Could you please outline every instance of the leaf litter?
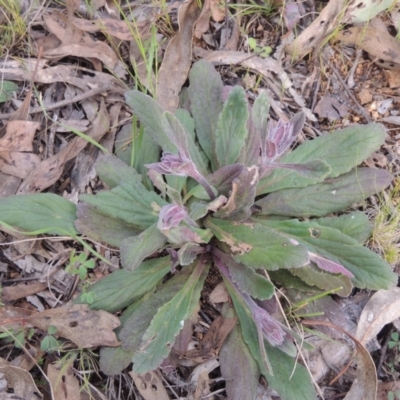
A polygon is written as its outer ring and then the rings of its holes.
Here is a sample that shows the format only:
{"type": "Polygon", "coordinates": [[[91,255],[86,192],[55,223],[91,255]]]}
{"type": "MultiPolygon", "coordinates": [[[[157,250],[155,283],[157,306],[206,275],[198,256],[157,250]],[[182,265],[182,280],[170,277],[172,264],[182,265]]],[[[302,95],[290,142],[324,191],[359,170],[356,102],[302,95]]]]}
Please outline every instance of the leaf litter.
{"type": "MultiPolygon", "coordinates": [[[[52,6],[35,14],[34,29],[27,30],[32,39],[34,53],[18,59],[4,58],[0,60],[2,78],[19,84],[19,90],[1,106],[2,135],[0,139],[0,196],[40,192],[46,190],[62,194],[76,201],[78,194],[99,189],[91,168],[100,151],[88,142],[88,138],[112,151],[114,138],[119,128],[129,121],[122,94],[132,82],[140,82],[156,95],[165,108],[174,111],[180,102],[179,94],[187,79],[193,56],[203,58],[218,66],[228,83],[240,83],[248,73],[263,79],[260,89],[267,91],[274,114],[287,122],[294,110],[303,111],[307,118],[305,135],[315,137],[332,124],[344,126],[367,117],[395,124],[397,99],[385,109],[375,106],[398,94],[393,73],[400,68],[398,44],[387,27],[390,23],[381,12],[387,5],[371,10],[372,2],[365,0],[346,7],[345,2],[331,0],[315,17],[309,17],[320,3],[311,1],[312,9],[293,1],[281,10],[288,30],[279,58],[266,58],[250,53],[239,41],[226,19],[235,10],[210,0],[201,10],[195,0],[183,4],[174,20],[176,32],[160,23],[157,46],[165,52],[158,74],[144,57],[141,45],[152,38],[146,27],[153,18],[141,22],[121,17],[119,7],[123,6],[126,13],[131,12],[130,5],[97,0],[91,9],[84,1],[66,1],[68,11],[52,6]],[[328,49],[328,79],[318,72],[309,80],[307,63],[292,63],[311,53],[310,67],[324,46],[328,49]],[[340,93],[351,86],[348,73],[351,67],[356,82],[355,97],[349,98],[340,93]],[[43,99],[36,90],[44,90],[54,84],[56,94],[43,99]],[[370,20],[370,24],[336,31],[340,25],[356,22],[363,24],[370,20]],[[364,57],[355,59],[354,47],[364,49],[364,57]],[[340,81],[332,69],[334,64],[346,80],[340,81]],[[76,168],[75,193],[70,175],[72,168],[76,168]],[[25,98],[21,83],[26,83],[32,88],[25,98]],[[131,78],[130,59],[137,68],[131,78]],[[292,35],[295,28],[301,32],[296,38],[292,35]],[[362,95],[361,90],[366,90],[372,97],[362,95]],[[382,67],[390,70],[379,76],[382,67]],[[53,125],[55,138],[49,136],[53,125]],[[89,151],[92,157],[81,159],[89,151]],[[357,111],[360,102],[364,112],[357,111]],[[76,130],[86,135],[77,136],[76,130]]],[[[68,276],[46,270],[52,254],[65,264],[59,252],[71,251],[70,244],[59,247],[46,240],[47,252],[19,253],[18,259],[6,255],[7,275],[16,285],[3,288],[2,326],[15,329],[31,325],[45,333],[52,326],[57,327],[56,336],[66,339],[80,347],[117,346],[119,342],[113,331],[120,323],[117,318],[103,311],[92,311],[82,306],[66,306],[68,276]],[[41,301],[35,306],[23,300],[42,292],[41,301]],[[9,305],[17,301],[23,306],[20,310],[9,305]],[[27,277],[34,279],[28,284],[17,282],[27,277]],[[56,288],[54,282],[64,283],[56,288]],[[40,303],[44,311],[37,311],[40,303]]],[[[357,379],[347,394],[346,399],[375,398],[376,384],[375,366],[365,346],[385,334],[385,327],[397,320],[397,289],[374,293],[363,310],[340,307],[336,312],[345,318],[332,321],[358,338],[357,379]],[[353,326],[342,326],[345,319],[353,321],[353,326]]],[[[245,349],[236,347],[237,329],[219,327],[214,331],[219,317],[209,308],[202,318],[211,315],[210,327],[204,334],[196,333],[197,349],[182,349],[188,358],[201,364],[207,359],[216,357],[227,334],[229,339],[220,351],[221,374],[227,378],[228,398],[246,398],[239,393],[256,393],[260,383],[244,379],[235,384],[228,377],[237,374],[231,361],[236,357],[251,370],[255,368],[245,349]]],[[[82,382],[77,379],[71,364],[61,369],[50,363],[47,372],[55,398],[78,398],[77,391],[82,382]],[[59,378],[63,373],[64,388],[60,389],[59,378]]],[[[144,399],[167,398],[172,391],[163,376],[173,382],[173,375],[155,371],[151,376],[132,376],[144,399]],[[142,392],[143,386],[157,388],[156,398],[154,391],[142,392]]],[[[24,370],[14,369],[5,362],[3,378],[16,394],[28,399],[40,392],[24,370]],[[27,383],[23,388],[14,385],[16,380],[27,383]]],[[[376,163],[398,174],[400,154],[395,146],[400,134],[392,127],[384,150],[365,162],[369,166],[376,163]]],[[[277,43],[278,35],[268,37],[268,15],[255,22],[237,14],[236,21],[249,23],[261,42],[277,43]]],[[[209,385],[213,369],[206,369],[195,380],[194,396],[210,395],[209,385]]],[[[229,213],[229,206],[241,199],[234,190],[221,212],[229,213]]],[[[106,263],[101,270],[95,269],[90,279],[99,279],[108,273],[106,263]]],[[[161,5],[151,12],[161,21],[165,15],[161,5]]],[[[202,331],[195,318],[189,330],[202,331]]],[[[340,382],[337,390],[346,392],[349,386],[340,382]]],[[[397,2],[390,13],[396,21],[397,2]]],[[[393,389],[397,381],[393,371],[384,378],[394,377],[393,389]]],[[[7,231],[7,238],[13,240],[13,232],[7,231]]],[[[188,388],[179,379],[173,383],[188,388]]],[[[100,244],[96,244],[96,251],[104,251],[100,244]]],[[[344,357],[354,362],[348,351],[344,357]]],[[[354,376],[348,375],[347,380],[352,382],[354,376]]],[[[336,351],[333,345],[328,356],[336,351]]],[[[317,378],[323,383],[326,375],[317,378]]]]}

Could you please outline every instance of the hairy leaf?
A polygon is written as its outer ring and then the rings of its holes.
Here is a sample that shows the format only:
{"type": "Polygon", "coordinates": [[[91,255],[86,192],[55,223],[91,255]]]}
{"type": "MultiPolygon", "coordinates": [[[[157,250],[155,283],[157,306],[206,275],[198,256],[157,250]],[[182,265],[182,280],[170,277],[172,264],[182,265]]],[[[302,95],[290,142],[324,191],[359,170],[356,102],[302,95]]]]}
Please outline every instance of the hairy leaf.
{"type": "MultiPolygon", "coordinates": [[[[142,263],[135,271],[119,270],[115,271],[90,287],[90,292],[94,293],[94,301],[89,308],[97,310],[102,309],[110,312],[114,312],[127,306],[154,288],[159,281],[170,271],[171,262],[169,256],[165,257],[148,260],[142,263]]],[[[79,296],[76,303],[85,303],[79,296]]]]}
{"type": "Polygon", "coordinates": [[[140,348],[133,358],[133,369],[136,373],[141,374],[153,370],[159,366],[168,355],[170,351],[176,336],[183,327],[185,319],[188,318],[197,306],[204,281],[208,273],[209,263],[206,257],[200,257],[196,263],[192,274],[187,281],[182,289],[168,302],[161,307],[152,320],[142,339],[142,343],[140,348]]]}
{"type": "Polygon", "coordinates": [[[224,104],[221,114],[219,115],[216,132],[216,138],[215,149],[217,160],[216,164],[218,168],[213,167],[214,171],[224,166],[227,166],[232,164],[238,159],[240,152],[244,145],[248,133],[246,125],[249,114],[248,111],[248,105],[243,87],[234,87],[229,94],[227,101],[224,104]]]}
{"type": "Polygon", "coordinates": [[[397,275],[392,272],[390,265],[383,260],[380,256],[367,248],[362,246],[354,239],[344,234],[336,229],[321,225],[313,221],[307,221],[301,222],[296,220],[278,221],[268,221],[259,222],[264,225],[271,227],[278,233],[288,235],[307,247],[312,252],[337,262],[342,265],[354,275],[352,279],[353,284],[359,288],[382,289],[388,289],[397,283],[397,275]]]}
{"type": "Polygon", "coordinates": [[[166,238],[159,230],[156,224],[153,224],[139,235],[127,238],[123,240],[120,248],[121,254],[121,262],[124,268],[128,271],[134,271],[142,262],[146,258],[162,248],[166,242],[166,238]]]}
{"type": "Polygon", "coordinates": [[[281,235],[275,230],[257,223],[239,224],[230,221],[213,218],[207,218],[204,225],[209,228],[219,240],[228,244],[231,250],[234,260],[251,268],[258,269],[276,270],[282,268],[295,268],[300,267],[308,263],[309,259],[306,247],[292,242],[285,236],[281,235]]]}
{"type": "MultiPolygon", "coordinates": [[[[157,222],[158,218],[158,212],[161,207],[167,204],[163,199],[154,192],[147,190],[141,182],[141,176],[137,174],[132,174],[129,179],[121,181],[119,185],[115,187],[110,191],[101,191],[95,195],[81,195],[80,198],[83,202],[95,207],[98,212],[102,214],[122,221],[138,229],[142,230],[147,228],[157,222]]],[[[123,167],[135,171],[128,167],[122,161],[123,167]]]]}
{"type": "Polygon", "coordinates": [[[124,239],[133,236],[140,234],[140,231],[137,227],[130,225],[121,219],[117,219],[100,213],[94,207],[84,203],[79,203],[77,207],[77,216],[78,218],[75,222],[75,226],[80,233],[86,235],[91,238],[98,241],[107,243],[113,246],[119,247],[124,239]]]}
{"type": "Polygon", "coordinates": [[[268,215],[276,215],[304,217],[313,216],[323,216],[329,213],[344,210],[352,204],[362,200],[376,193],[381,191],[390,184],[392,177],[388,171],[370,168],[360,168],[336,178],[330,178],[321,183],[298,189],[286,189],[272,193],[255,203],[263,209],[261,214],[268,215]]]}
{"type": "Polygon", "coordinates": [[[250,217],[252,213],[251,208],[254,204],[256,189],[259,178],[258,168],[255,166],[243,169],[239,176],[232,181],[232,191],[227,203],[220,208],[214,215],[220,218],[234,220],[237,222],[243,221],[250,217]]]}
{"type": "Polygon", "coordinates": [[[204,253],[204,248],[199,245],[195,243],[186,243],[181,247],[177,253],[178,257],[179,263],[181,266],[185,266],[191,264],[196,258],[200,253],[204,253]]]}
{"type": "Polygon", "coordinates": [[[311,286],[315,286],[325,291],[327,291],[342,287],[343,288],[335,293],[340,296],[345,297],[349,296],[353,288],[353,286],[349,277],[342,275],[333,274],[327,273],[323,271],[314,265],[311,264],[303,267],[290,270],[291,273],[299,278],[306,283],[311,286]]]}
{"type": "Polygon", "coordinates": [[[38,231],[50,234],[75,236],[77,233],[74,224],[76,217],[76,207],[74,203],[60,196],[50,193],[41,193],[39,194],[28,194],[21,196],[11,196],[0,199],[0,224],[3,222],[7,224],[29,232],[38,231]]]}
{"type": "Polygon", "coordinates": [[[189,75],[190,85],[188,91],[191,112],[195,122],[197,137],[201,146],[211,163],[212,169],[215,170],[217,165],[216,148],[216,139],[215,134],[218,121],[218,117],[222,109],[223,105],[221,98],[223,84],[220,76],[211,64],[202,60],[193,65],[189,75]]]}
{"type": "MultiPolygon", "coordinates": [[[[331,168],[331,172],[328,177],[333,178],[348,172],[370,156],[371,153],[379,149],[384,142],[386,134],[383,125],[372,123],[374,124],[351,126],[303,143],[297,148],[280,159],[281,163],[302,163],[313,160],[318,159],[326,161],[331,168]]],[[[300,188],[315,183],[313,179],[298,176],[294,171],[277,169],[269,176],[261,180],[257,191],[257,195],[268,193],[287,188],[300,188]]]]}

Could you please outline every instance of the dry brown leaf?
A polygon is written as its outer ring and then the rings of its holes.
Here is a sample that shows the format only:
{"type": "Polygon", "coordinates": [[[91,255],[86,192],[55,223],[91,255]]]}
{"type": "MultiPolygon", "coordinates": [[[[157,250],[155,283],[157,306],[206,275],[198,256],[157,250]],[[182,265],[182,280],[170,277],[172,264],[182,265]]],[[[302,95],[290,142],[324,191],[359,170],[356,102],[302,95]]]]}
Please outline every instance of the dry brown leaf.
{"type": "Polygon", "coordinates": [[[48,378],[51,383],[53,389],[54,399],[59,400],[76,400],[80,399],[80,387],[78,379],[74,375],[72,362],[70,362],[66,365],[58,364],[47,364],[47,369],[46,373],[48,378]]]}
{"type": "Polygon", "coordinates": [[[63,45],[68,44],[79,43],[82,38],[82,30],[78,28],[72,23],[68,19],[66,16],[55,10],[51,14],[45,15],[44,14],[43,19],[49,31],[58,38],[63,45]]]}
{"type": "Polygon", "coordinates": [[[200,400],[206,398],[212,400],[216,397],[212,396],[209,396],[210,392],[210,379],[208,374],[209,373],[205,371],[200,374],[197,384],[196,390],[194,394],[194,400],[200,400]]]}
{"type": "Polygon", "coordinates": [[[285,49],[293,58],[298,59],[302,58],[320,45],[324,38],[334,31],[338,25],[338,21],[341,16],[347,0],[330,0],[330,1],[321,12],[317,18],[292,42],[286,45],[285,49]]]}
{"type": "Polygon", "coordinates": [[[0,171],[0,198],[4,198],[15,194],[20,184],[21,180],[21,179],[8,174],[6,174],[0,171]]]}
{"type": "Polygon", "coordinates": [[[29,372],[20,368],[13,366],[4,359],[0,358],[0,371],[3,375],[8,384],[8,390],[13,392],[14,396],[19,396],[19,398],[26,400],[39,400],[43,398],[33,379],[29,372]]]}
{"type": "Polygon", "coordinates": [[[9,302],[14,301],[39,292],[47,288],[48,283],[42,283],[32,283],[24,284],[24,283],[13,286],[7,287],[2,287],[1,297],[3,302],[9,302]]]}
{"type": "Polygon", "coordinates": [[[205,335],[203,339],[196,349],[187,351],[183,358],[192,360],[193,362],[201,364],[208,360],[218,357],[219,352],[226,338],[233,328],[235,327],[237,320],[236,318],[232,318],[226,319],[222,316],[218,316],[212,323],[209,329],[205,335]]]}
{"type": "Polygon", "coordinates": [[[48,58],[56,58],[70,56],[80,57],[87,58],[95,58],[99,60],[108,68],[113,71],[118,64],[118,58],[114,51],[104,42],[99,41],[89,44],[72,44],[62,45],[56,49],[50,50],[43,52],[43,57],[48,58]]]}
{"type": "Polygon", "coordinates": [[[400,391],[400,381],[396,380],[398,381],[382,382],[378,382],[378,387],[377,400],[388,400],[388,394],[389,392],[393,392],[400,391]]]}
{"type": "MultiPolygon", "coordinates": [[[[40,60],[37,74],[34,80],[36,82],[48,84],[58,82],[68,83],[86,91],[90,90],[95,86],[105,86],[110,85],[118,90],[122,89],[121,82],[110,74],[99,72],[74,65],[59,65],[52,67],[47,67],[48,60],[40,60]]],[[[35,60],[24,59],[20,60],[12,60],[0,62],[0,68],[4,80],[21,81],[31,80],[35,65],[35,60]]]]}
{"type": "Polygon", "coordinates": [[[221,303],[228,302],[229,300],[229,295],[225,286],[221,281],[214,289],[210,294],[209,296],[209,300],[213,303],[221,303]]]}
{"type": "Polygon", "coordinates": [[[40,123],[31,121],[26,121],[14,120],[8,122],[6,128],[6,132],[4,136],[0,140],[0,152],[6,152],[4,151],[13,152],[33,152],[33,145],[32,145],[35,133],[40,127],[40,123]]]}
{"type": "Polygon", "coordinates": [[[181,6],[178,13],[179,31],[174,38],[170,41],[166,50],[162,64],[159,71],[157,82],[157,99],[163,108],[170,111],[174,110],[178,107],[179,101],[179,94],[183,85],[187,78],[192,62],[192,38],[194,25],[201,12],[197,0],[190,0],[181,6]]]}
{"type": "MultiPolygon", "coordinates": [[[[84,139],[80,137],[75,137],[71,142],[52,157],[43,161],[33,170],[22,184],[18,192],[19,194],[28,193],[39,192],[50,186],[58,180],[62,173],[65,162],[75,157],[87,146],[88,142],[84,139]]],[[[96,141],[99,141],[109,129],[109,117],[103,99],[101,101],[101,105],[96,118],[91,127],[86,134],[96,141]]]]}
{"type": "Polygon", "coordinates": [[[40,159],[37,155],[32,153],[12,152],[0,152],[0,171],[6,174],[14,176],[18,178],[25,179],[33,169],[35,169],[40,163],[40,159]]]}
{"type": "Polygon", "coordinates": [[[355,44],[360,47],[370,55],[373,60],[378,59],[377,63],[382,66],[383,65],[382,61],[388,63],[387,67],[399,68],[400,64],[400,44],[397,39],[391,36],[389,32],[378,29],[364,27],[358,28],[353,27],[339,32],[335,38],[336,39],[349,44],[355,44]]]}
{"type": "Polygon", "coordinates": [[[71,341],[81,348],[87,348],[99,346],[105,346],[114,347],[120,345],[113,330],[119,326],[120,322],[118,318],[107,312],[102,310],[90,310],[87,305],[77,304],[68,309],[64,308],[57,308],[46,310],[42,312],[34,314],[26,318],[28,322],[41,329],[46,332],[51,324],[57,328],[56,336],[62,337],[71,341]]]}
{"type": "Polygon", "coordinates": [[[132,378],[136,386],[142,397],[146,400],[171,400],[156,371],[151,371],[146,373],[142,375],[138,375],[132,371],[130,371],[129,374],[132,378]]]}
{"type": "Polygon", "coordinates": [[[73,18],[71,21],[74,25],[83,31],[88,32],[96,32],[100,31],[106,34],[112,35],[121,40],[127,40],[129,41],[134,40],[134,36],[132,34],[137,28],[134,26],[129,27],[126,21],[117,20],[113,18],[102,17],[101,19],[93,20],[86,20],[78,18],[73,18]]]}
{"type": "Polygon", "coordinates": [[[364,346],[379,333],[385,325],[390,323],[400,317],[400,288],[396,287],[389,290],[380,290],[373,295],[365,306],[361,314],[357,329],[356,337],[364,346]]]}

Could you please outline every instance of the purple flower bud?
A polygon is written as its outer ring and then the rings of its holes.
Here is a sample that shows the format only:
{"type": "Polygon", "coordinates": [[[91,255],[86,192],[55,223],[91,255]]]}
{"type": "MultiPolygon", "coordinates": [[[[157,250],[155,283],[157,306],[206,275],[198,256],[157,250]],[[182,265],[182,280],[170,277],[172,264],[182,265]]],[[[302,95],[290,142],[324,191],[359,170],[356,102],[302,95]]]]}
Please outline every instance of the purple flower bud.
{"type": "Polygon", "coordinates": [[[146,167],[155,171],[159,173],[168,175],[185,176],[190,176],[194,175],[197,171],[196,167],[191,160],[180,156],[182,155],[175,155],[164,151],[160,162],[156,163],[149,164],[145,164],[146,167]]]}

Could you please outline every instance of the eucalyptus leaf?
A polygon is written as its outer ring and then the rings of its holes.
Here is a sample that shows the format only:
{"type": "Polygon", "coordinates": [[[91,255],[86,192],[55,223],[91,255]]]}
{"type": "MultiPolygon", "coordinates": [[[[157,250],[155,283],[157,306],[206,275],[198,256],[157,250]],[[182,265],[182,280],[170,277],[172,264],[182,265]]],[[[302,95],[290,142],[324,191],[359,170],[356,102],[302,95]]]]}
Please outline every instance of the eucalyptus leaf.
{"type": "Polygon", "coordinates": [[[321,183],[298,189],[293,188],[281,190],[270,194],[257,202],[255,204],[262,208],[261,214],[266,215],[276,215],[301,217],[318,216],[323,216],[329,213],[340,211],[345,209],[351,205],[381,191],[390,184],[392,177],[387,171],[373,168],[359,168],[336,178],[330,178],[321,183]]]}
{"type": "Polygon", "coordinates": [[[70,201],[60,196],[50,193],[40,193],[38,194],[28,194],[21,196],[11,196],[0,199],[0,225],[2,222],[11,226],[16,227],[25,231],[51,234],[75,236],[77,233],[74,223],[76,216],[76,205],[70,201]]]}
{"type": "Polygon", "coordinates": [[[257,223],[239,224],[230,221],[213,218],[208,217],[205,221],[205,226],[209,228],[220,241],[227,243],[230,248],[232,256],[235,261],[243,264],[251,268],[258,269],[276,270],[282,268],[295,268],[300,267],[308,263],[309,259],[306,247],[292,242],[287,237],[280,234],[275,230],[257,223]]]}
{"type": "MultiPolygon", "coordinates": [[[[90,287],[89,291],[94,294],[94,302],[90,304],[90,308],[97,310],[103,309],[109,312],[114,312],[123,308],[129,305],[142,296],[153,289],[162,278],[170,271],[171,267],[170,256],[152,259],[143,262],[135,271],[119,270],[115,271],[90,287]]],[[[80,303],[85,303],[80,296],[75,302],[80,303]]]]}
{"type": "MultiPolygon", "coordinates": [[[[295,149],[280,159],[282,163],[300,164],[316,159],[323,160],[331,167],[331,171],[327,178],[335,178],[350,171],[355,167],[365,160],[384,143],[386,135],[385,128],[380,124],[373,123],[366,125],[354,125],[319,137],[313,140],[306,141],[295,149]]],[[[257,190],[257,195],[274,192],[278,190],[289,188],[302,188],[314,183],[316,180],[305,177],[299,177],[294,171],[280,169],[274,170],[272,174],[261,180],[257,190]]]]}
{"type": "Polygon", "coordinates": [[[159,366],[168,355],[174,342],[175,337],[183,327],[185,319],[188,318],[197,307],[204,281],[208,273],[209,263],[205,257],[200,257],[196,264],[192,274],[187,281],[184,286],[171,300],[160,307],[143,336],[140,350],[134,356],[132,360],[133,364],[133,371],[140,374],[153,370],[159,366]]]}
{"type": "Polygon", "coordinates": [[[245,144],[245,140],[248,134],[246,125],[249,114],[248,111],[248,106],[244,90],[240,87],[234,87],[230,92],[221,112],[219,116],[215,135],[216,139],[215,146],[215,150],[217,159],[216,163],[218,167],[216,169],[214,164],[214,170],[233,164],[239,157],[240,152],[245,144]]]}
{"type": "Polygon", "coordinates": [[[135,270],[142,262],[146,258],[161,249],[165,244],[167,240],[161,231],[158,231],[157,224],[153,224],[139,235],[127,238],[122,241],[120,251],[121,249],[121,262],[124,268],[129,271],[135,270]]]}

